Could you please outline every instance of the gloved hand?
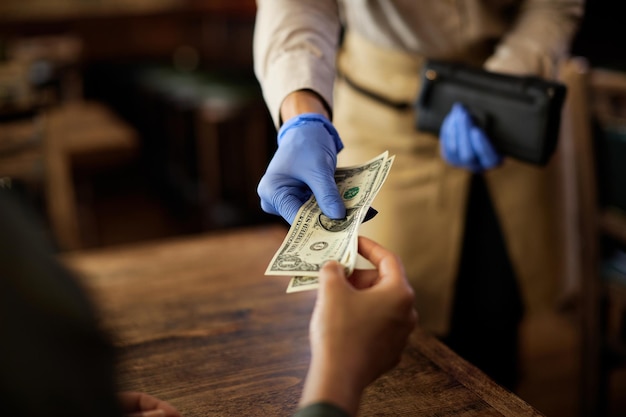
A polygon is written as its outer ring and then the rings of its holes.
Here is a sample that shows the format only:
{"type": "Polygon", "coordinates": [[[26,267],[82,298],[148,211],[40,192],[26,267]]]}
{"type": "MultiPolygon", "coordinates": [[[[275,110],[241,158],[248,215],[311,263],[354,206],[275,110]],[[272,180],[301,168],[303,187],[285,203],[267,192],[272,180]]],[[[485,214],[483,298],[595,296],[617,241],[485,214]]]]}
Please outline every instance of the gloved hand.
{"type": "Polygon", "coordinates": [[[440,150],[443,158],[451,165],[467,169],[473,172],[481,172],[498,166],[502,161],[502,156],[498,154],[482,129],[475,124],[465,107],[459,103],[455,103],[443,122],[440,132],[440,150]]]}
{"type": "Polygon", "coordinates": [[[344,147],[336,130],[329,120],[320,114],[306,113],[289,119],[278,131],[278,148],[269,164],[265,174],[260,180],[257,191],[261,199],[261,207],[267,213],[280,215],[291,224],[301,206],[313,193],[323,213],[332,219],[340,219],[346,216],[345,206],[338,191],[334,177],[337,161],[337,153],[344,147]]]}

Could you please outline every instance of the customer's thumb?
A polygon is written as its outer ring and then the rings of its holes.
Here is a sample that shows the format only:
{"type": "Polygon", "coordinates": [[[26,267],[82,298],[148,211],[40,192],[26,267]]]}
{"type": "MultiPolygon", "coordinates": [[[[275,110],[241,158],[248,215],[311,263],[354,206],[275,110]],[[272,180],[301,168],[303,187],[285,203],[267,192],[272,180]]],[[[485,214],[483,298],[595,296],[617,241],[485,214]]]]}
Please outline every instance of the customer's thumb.
{"type": "Polygon", "coordinates": [[[330,293],[328,292],[336,293],[345,289],[349,284],[346,278],[345,273],[344,266],[334,260],[330,260],[325,263],[320,270],[319,277],[320,289],[322,293],[330,293]]]}

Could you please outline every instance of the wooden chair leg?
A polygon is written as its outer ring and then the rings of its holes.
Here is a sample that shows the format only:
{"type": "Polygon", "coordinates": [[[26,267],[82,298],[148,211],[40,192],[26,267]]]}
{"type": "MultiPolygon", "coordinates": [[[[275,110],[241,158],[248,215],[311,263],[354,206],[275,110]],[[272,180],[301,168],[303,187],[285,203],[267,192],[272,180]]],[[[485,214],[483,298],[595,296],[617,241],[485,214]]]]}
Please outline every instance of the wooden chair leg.
{"type": "Polygon", "coordinates": [[[81,248],[80,230],[78,220],[78,211],[76,205],[76,199],[69,156],[63,151],[61,139],[54,134],[60,130],[48,125],[44,139],[45,191],[47,208],[53,232],[57,239],[59,247],[63,250],[73,250],[81,248]]]}

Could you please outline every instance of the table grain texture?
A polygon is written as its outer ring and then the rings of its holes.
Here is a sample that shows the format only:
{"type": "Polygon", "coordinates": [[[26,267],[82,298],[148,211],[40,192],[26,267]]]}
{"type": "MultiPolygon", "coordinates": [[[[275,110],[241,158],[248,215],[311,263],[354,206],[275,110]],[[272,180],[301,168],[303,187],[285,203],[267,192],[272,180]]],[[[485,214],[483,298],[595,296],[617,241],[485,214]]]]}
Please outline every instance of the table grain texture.
{"type": "MultiPolygon", "coordinates": [[[[310,357],[308,326],[316,295],[314,291],[289,294],[284,293],[290,277],[265,276],[264,271],[288,230],[279,226],[261,226],[188,237],[72,253],[63,257],[63,261],[73,269],[99,309],[103,325],[110,333],[119,351],[119,389],[144,391],[171,402],[185,417],[228,416],[288,416],[295,412],[310,357]]],[[[399,365],[367,388],[361,403],[359,416],[538,416],[539,412],[520,398],[497,385],[418,326],[412,335],[399,365]]]]}

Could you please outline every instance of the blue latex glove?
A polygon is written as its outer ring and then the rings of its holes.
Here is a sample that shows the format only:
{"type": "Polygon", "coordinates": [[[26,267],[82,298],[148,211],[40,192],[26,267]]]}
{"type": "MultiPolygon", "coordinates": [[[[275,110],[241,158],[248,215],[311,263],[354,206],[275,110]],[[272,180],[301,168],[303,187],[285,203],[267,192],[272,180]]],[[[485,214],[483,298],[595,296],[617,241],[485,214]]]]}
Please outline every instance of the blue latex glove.
{"type": "Polygon", "coordinates": [[[454,166],[466,169],[476,173],[484,171],[498,166],[502,161],[502,156],[498,154],[481,128],[475,125],[470,115],[463,105],[459,103],[455,103],[443,122],[440,131],[440,146],[441,154],[445,161],[454,166]]]}
{"type": "Polygon", "coordinates": [[[337,188],[334,177],[337,161],[337,153],[344,147],[336,130],[329,120],[320,114],[306,113],[289,119],[278,131],[278,148],[269,164],[265,174],[260,180],[257,191],[261,199],[261,207],[267,213],[280,215],[291,224],[302,204],[308,200],[312,192],[316,197],[318,204],[325,215],[333,219],[345,218],[346,213],[345,206],[337,188]]]}

